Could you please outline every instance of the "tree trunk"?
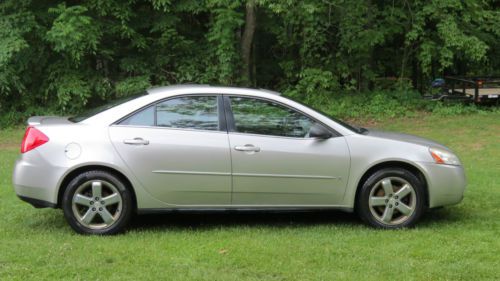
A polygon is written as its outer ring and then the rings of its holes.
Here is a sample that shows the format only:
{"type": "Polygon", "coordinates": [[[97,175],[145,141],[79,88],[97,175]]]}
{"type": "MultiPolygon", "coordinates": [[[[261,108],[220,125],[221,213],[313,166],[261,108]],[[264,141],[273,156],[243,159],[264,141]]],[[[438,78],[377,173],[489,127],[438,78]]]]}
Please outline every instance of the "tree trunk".
{"type": "Polygon", "coordinates": [[[252,86],[252,68],[251,64],[252,48],[252,44],[256,26],[255,4],[255,0],[248,0],[246,4],[246,15],[244,31],[242,36],[241,43],[241,53],[243,64],[242,75],[242,79],[243,83],[247,86],[252,86]]]}

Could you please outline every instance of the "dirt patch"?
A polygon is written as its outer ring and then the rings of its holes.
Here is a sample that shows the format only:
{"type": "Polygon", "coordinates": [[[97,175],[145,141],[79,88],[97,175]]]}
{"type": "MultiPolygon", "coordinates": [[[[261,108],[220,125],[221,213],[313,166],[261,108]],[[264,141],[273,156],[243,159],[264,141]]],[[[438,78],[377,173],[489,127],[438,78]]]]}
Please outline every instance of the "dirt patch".
{"type": "Polygon", "coordinates": [[[20,148],[20,144],[18,143],[0,143],[0,150],[9,150],[16,149],[20,148]]]}
{"type": "Polygon", "coordinates": [[[483,149],[484,145],[483,143],[475,142],[477,143],[472,143],[471,148],[474,151],[478,151],[483,149]]]}
{"type": "Polygon", "coordinates": [[[347,122],[359,126],[369,128],[373,128],[382,127],[386,124],[391,124],[395,122],[400,123],[405,123],[412,124],[412,127],[417,127],[425,125],[427,121],[426,118],[432,115],[427,112],[417,112],[415,116],[409,117],[402,117],[386,118],[379,120],[375,119],[359,118],[348,118],[344,120],[347,122]]]}
{"type": "Polygon", "coordinates": [[[356,125],[362,127],[373,128],[378,126],[381,122],[377,120],[373,119],[347,119],[346,122],[350,124],[356,125]]]}

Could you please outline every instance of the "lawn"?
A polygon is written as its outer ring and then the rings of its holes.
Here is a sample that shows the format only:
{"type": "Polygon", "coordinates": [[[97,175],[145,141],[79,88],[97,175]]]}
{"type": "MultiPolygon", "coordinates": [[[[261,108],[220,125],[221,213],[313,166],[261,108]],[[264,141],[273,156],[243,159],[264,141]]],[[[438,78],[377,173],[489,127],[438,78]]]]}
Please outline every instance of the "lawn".
{"type": "Polygon", "coordinates": [[[159,280],[335,280],[339,279],[358,280],[498,280],[500,276],[500,142],[500,113],[496,113],[451,117],[425,116],[421,118],[385,120],[374,125],[379,128],[410,133],[434,139],[452,148],[461,158],[467,172],[469,184],[463,202],[459,205],[432,211],[425,216],[416,228],[394,231],[374,230],[362,224],[354,215],[337,212],[271,214],[181,214],[136,217],[127,234],[111,237],[92,237],[76,235],[66,223],[60,210],[36,209],[16,198],[11,185],[12,167],[19,150],[19,143],[23,134],[23,129],[0,130],[0,280],[47,280],[58,279],[81,280],[159,280]]]}

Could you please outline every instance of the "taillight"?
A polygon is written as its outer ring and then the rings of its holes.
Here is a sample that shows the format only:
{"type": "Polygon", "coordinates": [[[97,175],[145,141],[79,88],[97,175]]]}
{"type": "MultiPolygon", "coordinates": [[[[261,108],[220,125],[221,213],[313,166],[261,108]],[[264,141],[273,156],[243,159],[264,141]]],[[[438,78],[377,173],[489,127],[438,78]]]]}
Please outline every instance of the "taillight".
{"type": "Polygon", "coordinates": [[[25,133],[21,146],[21,153],[24,153],[29,151],[48,142],[49,138],[44,134],[40,131],[35,128],[30,126],[31,127],[28,127],[25,133]]]}

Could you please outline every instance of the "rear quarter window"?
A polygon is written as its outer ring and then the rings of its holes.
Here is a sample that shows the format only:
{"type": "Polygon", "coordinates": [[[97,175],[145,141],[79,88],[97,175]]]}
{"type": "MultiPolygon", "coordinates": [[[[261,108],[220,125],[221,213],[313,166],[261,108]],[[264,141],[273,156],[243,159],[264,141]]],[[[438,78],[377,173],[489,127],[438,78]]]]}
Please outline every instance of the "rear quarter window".
{"type": "Polygon", "coordinates": [[[147,94],[145,91],[131,96],[123,97],[111,100],[106,103],[101,105],[97,107],[92,108],[82,112],[80,114],[70,118],[68,120],[72,122],[77,123],[94,116],[100,113],[127,102],[147,94]]]}

